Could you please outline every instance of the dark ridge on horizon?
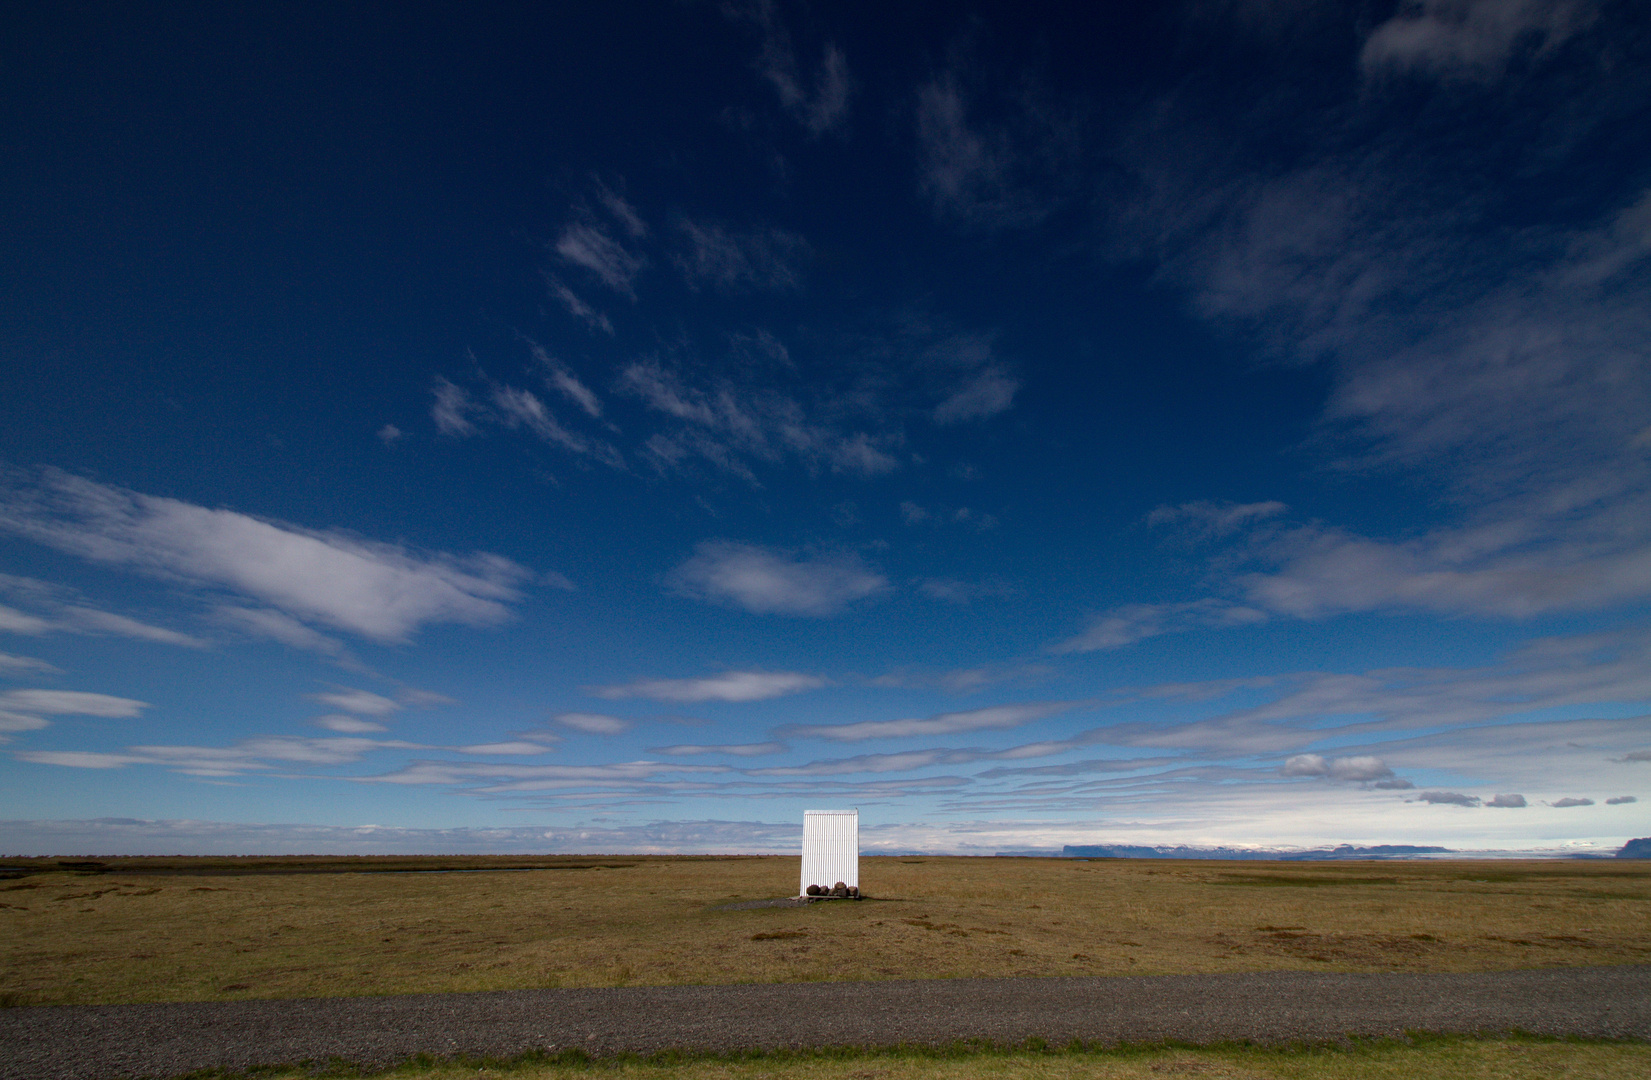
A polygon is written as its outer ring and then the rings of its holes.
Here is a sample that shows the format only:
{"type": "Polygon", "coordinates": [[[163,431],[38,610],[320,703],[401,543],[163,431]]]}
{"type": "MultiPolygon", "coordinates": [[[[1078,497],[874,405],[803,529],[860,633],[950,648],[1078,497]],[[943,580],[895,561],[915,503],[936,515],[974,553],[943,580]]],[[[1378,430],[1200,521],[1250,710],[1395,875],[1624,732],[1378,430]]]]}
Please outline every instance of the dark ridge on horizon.
{"type": "MultiPolygon", "coordinates": [[[[1322,861],[1348,859],[1402,859],[1446,855],[1474,857],[1483,853],[1437,846],[1397,844],[1359,845],[1342,844],[1335,847],[1304,850],[1265,849],[1239,849],[1223,847],[1116,845],[1065,845],[1058,855],[1052,850],[1011,850],[994,853],[1000,857],[1054,857],[1080,859],[1105,859],[1110,858],[1279,861],[1322,861]]],[[[1584,859],[1607,858],[1651,859],[1651,837],[1628,840],[1613,856],[1600,853],[1574,853],[1562,857],[1584,859]]],[[[1531,853],[1531,857],[1555,857],[1545,853],[1531,853]]]]}

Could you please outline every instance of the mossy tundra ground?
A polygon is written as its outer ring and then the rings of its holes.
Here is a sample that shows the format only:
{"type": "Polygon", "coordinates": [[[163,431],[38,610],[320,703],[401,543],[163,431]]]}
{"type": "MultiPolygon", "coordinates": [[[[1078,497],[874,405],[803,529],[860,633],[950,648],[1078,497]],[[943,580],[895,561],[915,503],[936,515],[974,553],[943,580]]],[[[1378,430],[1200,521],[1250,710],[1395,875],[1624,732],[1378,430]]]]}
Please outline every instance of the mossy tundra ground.
{"type": "Polygon", "coordinates": [[[9,859],[0,882],[0,1001],[14,1006],[471,991],[537,987],[1013,976],[1172,974],[1290,969],[1324,971],[1468,971],[1651,962],[1651,863],[1599,861],[1432,861],[1281,863],[918,857],[862,859],[861,883],[870,900],[728,911],[725,904],[794,893],[799,862],[793,857],[605,857],[601,858],[317,859],[111,859],[96,867],[9,859]]]}

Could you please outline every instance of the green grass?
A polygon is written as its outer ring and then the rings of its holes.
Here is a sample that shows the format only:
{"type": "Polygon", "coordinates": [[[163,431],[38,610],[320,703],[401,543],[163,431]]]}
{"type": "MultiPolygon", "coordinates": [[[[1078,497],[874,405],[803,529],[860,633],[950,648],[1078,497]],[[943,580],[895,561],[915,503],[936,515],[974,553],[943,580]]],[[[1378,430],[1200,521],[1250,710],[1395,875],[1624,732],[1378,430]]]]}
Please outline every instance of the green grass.
{"type": "Polygon", "coordinates": [[[1051,1047],[1035,1042],[1012,1048],[965,1042],[943,1047],[858,1048],[724,1053],[671,1052],[592,1058],[578,1049],[529,1054],[511,1060],[419,1058],[380,1072],[364,1072],[340,1063],[260,1069],[248,1074],[215,1071],[191,1074],[191,1080],[287,1080],[372,1077],[387,1080],[931,1080],[1155,1080],[1171,1076],[1289,1080],[1483,1080],[1623,1080],[1651,1076],[1651,1044],[1629,1041],[1547,1039],[1528,1035],[1493,1037],[1413,1035],[1404,1039],[1351,1039],[1334,1043],[1275,1046],[1228,1044],[1201,1046],[1174,1044],[1051,1047]]]}

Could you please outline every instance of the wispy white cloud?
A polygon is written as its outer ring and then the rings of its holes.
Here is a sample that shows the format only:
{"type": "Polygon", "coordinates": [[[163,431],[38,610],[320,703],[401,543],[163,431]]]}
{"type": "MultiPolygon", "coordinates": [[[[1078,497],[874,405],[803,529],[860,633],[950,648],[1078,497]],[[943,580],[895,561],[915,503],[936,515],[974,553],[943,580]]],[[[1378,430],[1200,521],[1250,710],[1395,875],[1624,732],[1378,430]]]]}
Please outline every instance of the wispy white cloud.
{"type": "Polygon", "coordinates": [[[564,227],[551,248],[566,263],[584,270],[603,285],[634,300],[633,280],[649,264],[644,254],[627,245],[626,240],[637,241],[649,234],[647,224],[633,206],[609,185],[598,180],[593,182],[591,198],[574,204],[573,217],[564,227]]]}
{"type": "Polygon", "coordinates": [[[748,24],[759,34],[760,49],[756,64],[757,71],[773,86],[784,109],[814,136],[841,128],[846,120],[854,85],[843,53],[835,44],[828,42],[823,46],[821,59],[811,78],[799,63],[790,34],[772,0],[745,0],[723,4],[723,11],[729,18],[748,24]]]}
{"type": "Polygon", "coordinates": [[[699,765],[644,761],[589,765],[540,765],[469,762],[416,761],[393,773],[355,779],[365,782],[418,786],[427,785],[466,786],[479,793],[490,794],[586,787],[593,784],[616,783],[625,784],[646,781],[665,774],[710,774],[728,772],[727,766],[699,765]]]}
{"type": "Polygon", "coordinates": [[[335,691],[306,695],[312,700],[349,712],[363,715],[383,717],[400,710],[401,704],[393,700],[368,691],[340,686],[335,691]]]}
{"type": "Polygon", "coordinates": [[[860,722],[831,725],[788,725],[775,731],[782,737],[821,738],[840,741],[944,735],[983,730],[999,730],[1019,727],[1031,722],[1074,709],[1084,703],[1063,701],[1059,702],[1040,702],[994,706],[979,709],[938,714],[932,717],[860,722]]]}
{"type": "Polygon", "coordinates": [[[89,692],[42,689],[24,689],[0,693],[0,708],[44,715],[71,715],[121,719],[138,717],[147,704],[136,700],[89,692]]]}
{"type": "Polygon", "coordinates": [[[935,689],[954,694],[974,693],[994,685],[1019,682],[1033,682],[1046,678],[1053,673],[1053,668],[1042,664],[1007,664],[945,670],[899,669],[871,679],[871,685],[888,688],[935,689]]]}
{"type": "Polygon", "coordinates": [[[998,366],[990,366],[970,374],[935,408],[933,416],[936,423],[946,425],[988,418],[1008,410],[1012,405],[1014,396],[1020,386],[1020,381],[998,366]]]}
{"type": "Polygon", "coordinates": [[[1635,495],[1613,506],[1578,507],[1566,521],[1502,518],[1465,528],[1449,527],[1414,540],[1379,540],[1329,528],[1306,528],[1281,536],[1269,549],[1279,568],[1238,576],[1236,582],[1254,606],[1295,617],[1314,618],[1343,612],[1409,608],[1454,615],[1465,614],[1522,618],[1549,613],[1607,609],[1651,598],[1651,529],[1628,520],[1628,515],[1651,510],[1651,502],[1635,495]]]}
{"type": "Polygon", "coordinates": [[[583,268],[604,285],[624,295],[634,297],[633,280],[648,263],[642,255],[631,250],[596,223],[576,220],[566,225],[554,245],[555,252],[569,264],[583,268]]]}
{"type": "Polygon", "coordinates": [[[455,748],[461,753],[479,756],[533,756],[551,752],[551,748],[542,743],[522,740],[468,745],[455,748]]]}
{"type": "Polygon", "coordinates": [[[939,400],[929,415],[935,424],[944,426],[988,419],[1010,409],[1022,381],[996,353],[994,334],[962,330],[913,315],[906,318],[902,330],[903,345],[929,375],[939,400]]]}
{"type": "MultiPolygon", "coordinates": [[[[902,468],[908,424],[955,424],[984,420],[1011,408],[1020,383],[1011,363],[998,355],[989,332],[963,330],[943,320],[908,312],[882,320],[874,329],[841,331],[825,338],[810,337],[800,356],[768,330],[727,335],[725,348],[712,356],[683,340],[624,366],[614,383],[615,390],[639,401],[666,423],[644,440],[641,455],[662,472],[689,473],[705,463],[760,486],[757,468],[795,462],[810,470],[876,477],[902,468]]],[[[988,516],[972,511],[967,524],[984,527],[988,516]]]]}
{"type": "Polygon", "coordinates": [[[356,666],[348,648],[339,639],[320,632],[292,617],[267,608],[250,608],[238,605],[221,605],[213,612],[218,621],[258,637],[266,638],[288,646],[316,653],[342,663],[346,667],[356,666]]]}
{"type": "Polygon", "coordinates": [[[1000,580],[976,581],[965,581],[948,578],[928,578],[916,582],[918,589],[931,598],[957,604],[968,604],[978,600],[1015,596],[1017,591],[1013,586],[1000,580]]]}
{"type": "Polygon", "coordinates": [[[806,777],[901,772],[942,765],[980,760],[971,751],[921,750],[895,753],[858,755],[854,757],[820,760],[801,765],[746,770],[747,775],[765,777],[806,777]]]}
{"type": "Polygon", "coordinates": [[[726,292],[796,289],[801,283],[801,265],[812,256],[812,248],[803,237],[774,227],[737,232],[715,222],[699,222],[685,219],[679,225],[688,245],[687,251],[675,257],[674,261],[691,287],[709,286],[726,292]]]}
{"type": "Polygon", "coordinates": [[[0,529],[95,562],[130,567],[180,584],[240,594],[301,620],[319,623],[381,641],[404,641],[426,623],[496,624],[510,617],[509,605],[521,598],[520,584],[532,576],[526,569],[497,555],[423,555],[403,546],[375,542],[336,532],[328,533],[99,484],[54,470],[43,470],[28,481],[12,473],[0,487],[0,529]]]}
{"type": "Polygon", "coordinates": [[[566,727],[589,734],[610,735],[620,734],[630,729],[633,721],[604,714],[577,712],[560,713],[554,718],[556,722],[566,727]]]}
{"type": "Polygon", "coordinates": [[[661,466],[674,467],[688,457],[697,457],[749,479],[754,479],[746,458],[775,463],[794,456],[810,466],[851,474],[874,475],[891,471],[899,465],[890,452],[900,442],[897,433],[858,431],[812,417],[799,399],[777,389],[721,378],[704,385],[689,384],[682,372],[653,359],[632,363],[620,373],[619,388],[682,425],[674,434],[657,433],[646,446],[661,466]]]}
{"type": "Polygon", "coordinates": [[[948,73],[920,87],[916,104],[916,131],[919,155],[919,187],[937,212],[998,224],[1016,225],[1039,216],[1013,180],[1015,154],[1006,131],[970,122],[967,97],[955,73],[948,73]]]}
{"type": "Polygon", "coordinates": [[[612,337],[615,332],[612,322],[606,314],[593,308],[568,287],[555,277],[547,276],[547,286],[552,296],[559,300],[572,316],[584,323],[592,330],[599,330],[612,337]]]}
{"type": "MultiPolygon", "coordinates": [[[[1129,721],[1098,730],[1108,743],[1173,748],[1211,755],[1298,753],[1325,739],[1358,733],[1387,736],[1436,728],[1451,729],[1412,761],[1396,745],[1380,744],[1380,754],[1389,763],[1435,767],[1446,753],[1486,756],[1514,746],[1519,730],[1504,721],[1564,707],[1651,703],[1651,634],[1642,631],[1537,640],[1482,668],[1393,668],[1353,674],[1307,673],[1278,680],[1279,693],[1271,700],[1180,725],[1129,721]],[[1494,729],[1476,726],[1500,722],[1494,729]]],[[[1617,750],[1631,749],[1622,740],[1635,728],[1632,721],[1591,721],[1590,736],[1617,750]]],[[[1564,730],[1556,721],[1530,725],[1529,733],[1552,756],[1551,742],[1564,730]]],[[[1344,753],[1369,752],[1347,748],[1344,753]]]]}
{"type": "Polygon", "coordinates": [[[1589,806],[1595,805],[1594,799],[1583,797],[1562,797],[1547,804],[1555,808],[1567,808],[1589,806]]]}
{"type": "Polygon", "coordinates": [[[55,628],[50,621],[18,610],[8,606],[0,605],[0,632],[4,632],[28,635],[38,635],[46,633],[55,628]]]}
{"type": "Polygon", "coordinates": [[[1268,615],[1257,608],[1214,598],[1167,604],[1131,604],[1097,615],[1083,633],[1051,646],[1055,653],[1074,653],[1119,648],[1150,637],[1201,627],[1227,627],[1252,625],[1266,621],[1268,615]]]}
{"type": "Polygon", "coordinates": [[[51,723],[42,717],[8,710],[0,709],[0,742],[9,741],[11,734],[43,729],[51,723]]]}
{"type": "Polygon", "coordinates": [[[119,753],[80,751],[26,751],[17,753],[17,758],[33,763],[76,768],[107,769],[135,766],[157,766],[188,775],[226,777],[292,766],[330,767],[358,762],[371,752],[383,749],[421,749],[421,745],[401,741],[346,737],[309,738],[286,736],[268,736],[244,739],[229,747],[174,745],[131,746],[119,753]]]}
{"type": "Polygon", "coordinates": [[[108,633],[135,639],[194,648],[207,648],[209,643],[195,636],[141,622],[119,614],[76,605],[72,605],[62,609],[59,616],[62,621],[78,630],[96,633],[108,633]]]}
{"type": "MultiPolygon", "coordinates": [[[[617,469],[625,468],[624,455],[602,435],[576,429],[563,422],[536,392],[478,376],[483,384],[482,397],[439,376],[434,385],[431,415],[442,433],[458,437],[480,436],[485,425],[512,431],[524,431],[544,442],[578,456],[589,458],[617,469]]],[[[527,346],[537,364],[546,388],[566,399],[591,420],[602,420],[601,399],[566,366],[549,355],[543,348],[530,342],[527,346]]]]}
{"type": "Polygon", "coordinates": [[[310,722],[316,726],[338,733],[356,735],[386,732],[389,728],[384,723],[365,719],[359,716],[340,714],[328,714],[313,718],[310,722]]]}
{"type": "Polygon", "coordinates": [[[13,677],[29,674],[59,674],[62,670],[45,661],[36,658],[0,653],[0,677],[13,677]]]}
{"type": "Polygon", "coordinates": [[[996,528],[1000,521],[995,515],[979,511],[967,506],[953,508],[941,507],[926,507],[906,499],[899,504],[899,510],[903,522],[907,525],[918,525],[926,523],[943,524],[958,524],[983,532],[996,528]]]}
{"type": "Polygon", "coordinates": [[[575,375],[566,365],[559,362],[538,344],[530,344],[530,352],[543,367],[547,384],[575,404],[592,419],[600,419],[603,411],[599,397],[575,375]]]}
{"type": "Polygon", "coordinates": [[[728,744],[679,744],[649,749],[649,753],[677,756],[694,756],[708,754],[715,754],[739,756],[765,756],[784,752],[788,749],[785,744],[777,742],[762,742],[760,743],[728,744]]]}
{"type": "Polygon", "coordinates": [[[1175,506],[1158,506],[1146,518],[1148,525],[1179,525],[1209,536],[1226,536],[1257,521],[1269,519],[1289,509],[1284,503],[1272,500],[1242,504],[1231,502],[1193,501],[1175,506]]]}
{"type": "MultiPolygon", "coordinates": [[[[899,772],[938,766],[954,767],[982,762],[1031,760],[1065,754],[1083,744],[1079,740],[1052,740],[1001,748],[935,748],[816,760],[802,765],[745,770],[746,775],[760,777],[820,776],[899,772]]],[[[1082,772],[1131,772],[1163,763],[1169,759],[1114,759],[1103,762],[1093,761],[1052,767],[998,768],[981,773],[979,778],[991,779],[1027,775],[1075,775],[1082,772]]]]}
{"type": "Polygon", "coordinates": [[[764,700],[819,688],[828,684],[820,677],[793,672],[731,671],[715,676],[687,679],[645,679],[623,685],[591,688],[590,692],[599,697],[610,699],[641,698],[674,702],[702,702],[706,701],[747,702],[764,700]]]}
{"type": "Polygon", "coordinates": [[[1490,808],[1526,808],[1528,804],[1526,799],[1522,794],[1512,793],[1500,793],[1485,801],[1483,805],[1490,808]]]}
{"type": "Polygon", "coordinates": [[[1369,782],[1393,778],[1393,772],[1381,758],[1371,755],[1359,755],[1326,759],[1322,755],[1309,753],[1289,757],[1280,770],[1281,775],[1296,777],[1319,777],[1342,781],[1369,782]]]}
{"type": "MultiPolygon", "coordinates": [[[[1651,336],[1651,279],[1639,271],[1651,250],[1651,201],[1626,174],[1593,197],[1597,218],[1580,224],[1572,210],[1502,229],[1481,177],[1483,141],[1435,143],[1402,126],[1363,143],[1343,137],[1393,106],[1395,93],[1432,95],[1443,106],[1481,97],[1486,88],[1463,85],[1395,86],[1376,78],[1347,114],[1322,115],[1326,139],[1302,148],[1289,167],[1254,167],[1278,115],[1187,87],[1142,111],[1113,149],[1132,174],[1129,195],[1103,206],[1119,256],[1153,260],[1163,280],[1183,286],[1196,313],[1243,332],[1278,357],[1325,367],[1332,387],[1314,448],[1335,448],[1348,468],[1404,467],[1438,491],[1434,529],[1382,537],[1324,524],[1271,533],[1256,557],[1273,564],[1245,577],[1217,564],[1252,608],[1309,617],[1393,607],[1501,618],[1642,604],[1651,592],[1651,472],[1639,439],[1651,407],[1645,343],[1651,336]]],[[[1367,73],[1415,69],[1471,79],[1496,77],[1516,57],[1535,79],[1543,53],[1622,16],[1605,5],[1559,0],[1428,0],[1402,9],[1372,34],[1363,53],[1367,73]]],[[[1595,170],[1584,154],[1628,120],[1619,96],[1636,93],[1608,77],[1595,52],[1562,91],[1572,101],[1583,84],[1598,107],[1509,149],[1518,159],[1499,166],[1562,188],[1595,170]]]]}
{"type": "Polygon", "coordinates": [[[432,391],[434,399],[431,409],[431,416],[441,434],[457,437],[464,437],[476,434],[478,429],[471,418],[484,410],[474,400],[468,391],[444,378],[437,376],[432,391]]]}
{"type": "Polygon", "coordinates": [[[736,606],[754,613],[823,617],[837,614],[853,603],[876,595],[890,588],[886,577],[867,566],[855,553],[806,555],[729,541],[715,540],[698,544],[694,555],[672,570],[665,578],[666,587],[679,595],[736,606]]]}
{"type": "MultiPolygon", "coordinates": [[[[507,429],[524,428],[542,440],[579,455],[592,457],[616,468],[623,468],[623,458],[618,450],[604,440],[585,436],[566,427],[554,416],[539,397],[530,391],[497,384],[492,390],[493,418],[507,429]]],[[[567,372],[552,372],[551,376],[559,390],[572,396],[587,412],[595,402],[594,396],[567,372]]]]}
{"type": "Polygon", "coordinates": [[[1364,44],[1360,58],[1365,73],[1375,75],[1396,71],[1411,71],[1489,81],[1501,76],[1515,55],[1524,49],[1539,54],[1551,51],[1594,21],[1599,6],[1592,0],[1421,0],[1403,6],[1398,14],[1376,27],[1364,44]]]}
{"type": "Polygon", "coordinates": [[[209,647],[210,643],[202,638],[135,620],[125,616],[80,605],[52,602],[52,617],[45,618],[0,605],[0,632],[36,635],[57,632],[92,634],[112,634],[136,639],[199,649],[209,647]]]}
{"type": "MultiPolygon", "coordinates": [[[[210,647],[210,642],[198,637],[93,607],[78,599],[74,590],[37,580],[0,575],[0,590],[21,597],[32,606],[45,609],[49,616],[30,614],[0,604],[0,631],[34,635],[58,632],[95,635],[109,634],[147,641],[199,649],[210,647]]],[[[4,514],[7,475],[0,472],[0,515],[4,514]]]]}

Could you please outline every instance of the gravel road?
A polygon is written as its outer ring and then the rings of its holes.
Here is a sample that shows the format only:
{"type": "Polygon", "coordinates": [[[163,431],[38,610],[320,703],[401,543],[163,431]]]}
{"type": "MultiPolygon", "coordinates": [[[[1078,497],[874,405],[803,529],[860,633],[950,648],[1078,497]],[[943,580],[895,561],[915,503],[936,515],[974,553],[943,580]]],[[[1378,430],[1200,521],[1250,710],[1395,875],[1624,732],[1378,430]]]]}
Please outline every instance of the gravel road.
{"type": "Polygon", "coordinates": [[[383,997],[0,1009],[0,1080],[62,1080],[173,1076],[192,1070],[340,1058],[366,1066],[389,1065],[417,1053],[511,1056],[534,1049],[582,1047],[595,1054],[683,1047],[716,1049],[941,1043],[969,1037],[1010,1043],[1037,1036],[1053,1042],[1178,1039],[1187,1041],[1324,1039],[1346,1034],[1396,1035],[1408,1030],[1451,1032],[1525,1030],[1544,1034],[1651,1038],[1651,966],[1615,966],[1466,974],[1327,974],[1292,972],[1205,976],[943,980],[544,990],[383,997]]]}

